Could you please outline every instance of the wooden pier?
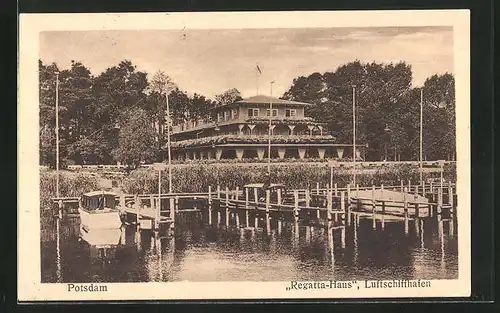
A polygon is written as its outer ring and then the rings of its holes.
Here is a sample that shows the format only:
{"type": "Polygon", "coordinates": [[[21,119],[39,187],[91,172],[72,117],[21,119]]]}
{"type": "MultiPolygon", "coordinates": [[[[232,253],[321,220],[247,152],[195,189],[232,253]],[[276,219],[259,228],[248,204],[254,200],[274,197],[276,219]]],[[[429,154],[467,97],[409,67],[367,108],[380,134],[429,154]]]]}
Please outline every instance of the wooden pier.
{"type": "MultiPolygon", "coordinates": [[[[193,213],[206,224],[228,227],[262,229],[268,233],[277,228],[279,232],[284,227],[288,225],[295,227],[302,225],[333,229],[340,229],[345,237],[345,227],[353,222],[359,222],[360,217],[372,219],[374,229],[379,221],[383,230],[385,221],[394,220],[403,220],[407,231],[409,221],[436,216],[441,219],[454,219],[457,205],[456,188],[454,184],[439,185],[425,184],[411,186],[411,181],[397,186],[358,186],[354,188],[349,185],[342,187],[316,184],[315,188],[289,190],[283,194],[280,190],[277,195],[271,195],[271,190],[265,190],[265,195],[261,197],[257,188],[238,188],[233,189],[209,186],[207,192],[187,193],[144,194],[140,195],[120,194],[116,199],[125,223],[138,225],[138,228],[143,228],[159,230],[163,224],[169,229],[174,228],[177,215],[193,213]],[[386,190],[400,194],[402,199],[386,199],[374,196],[376,190],[386,190]],[[371,191],[371,197],[360,197],[357,193],[371,191]],[[414,201],[419,197],[425,197],[426,201],[414,201]]],[[[52,198],[59,209],[59,217],[64,213],[64,204],[78,203],[79,198],[75,197],[52,198]]]]}

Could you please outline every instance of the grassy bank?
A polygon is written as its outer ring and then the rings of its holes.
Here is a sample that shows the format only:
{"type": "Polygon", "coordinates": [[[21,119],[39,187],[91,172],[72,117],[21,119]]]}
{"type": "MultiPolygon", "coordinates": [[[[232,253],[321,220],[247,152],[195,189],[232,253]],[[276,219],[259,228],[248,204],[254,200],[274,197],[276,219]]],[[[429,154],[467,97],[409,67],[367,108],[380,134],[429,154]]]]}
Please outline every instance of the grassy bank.
{"type": "MultiPolygon", "coordinates": [[[[200,192],[208,190],[208,186],[217,186],[233,188],[253,182],[263,182],[267,174],[267,165],[263,164],[250,167],[237,165],[221,167],[201,164],[194,164],[190,166],[172,168],[173,192],[200,192]]],[[[285,184],[289,188],[302,188],[315,187],[318,181],[323,185],[330,182],[330,171],[328,167],[309,166],[305,164],[287,164],[285,165],[272,165],[271,170],[271,178],[272,182],[285,184]]],[[[414,184],[419,181],[419,168],[411,165],[397,165],[386,168],[379,168],[369,172],[360,170],[357,176],[357,183],[363,186],[374,185],[398,185],[401,180],[406,181],[411,180],[414,184]]],[[[123,190],[128,193],[156,193],[158,186],[158,172],[151,169],[142,168],[131,172],[123,181],[123,190]]],[[[353,181],[348,169],[338,168],[334,172],[334,181],[339,186],[344,186],[353,181]]],[[[444,179],[456,181],[455,165],[446,165],[444,171],[444,179]]],[[[168,176],[166,170],[162,176],[162,192],[168,192],[168,176]]],[[[424,179],[439,176],[439,173],[424,173],[424,179]]]]}
{"type": "MultiPolygon", "coordinates": [[[[60,182],[59,186],[60,196],[66,197],[77,196],[81,196],[81,194],[90,191],[95,190],[99,188],[99,177],[92,177],[87,175],[66,171],[60,171],[60,182]]],[[[44,208],[51,206],[51,198],[56,196],[56,172],[51,170],[40,170],[40,205],[44,208]]]]}

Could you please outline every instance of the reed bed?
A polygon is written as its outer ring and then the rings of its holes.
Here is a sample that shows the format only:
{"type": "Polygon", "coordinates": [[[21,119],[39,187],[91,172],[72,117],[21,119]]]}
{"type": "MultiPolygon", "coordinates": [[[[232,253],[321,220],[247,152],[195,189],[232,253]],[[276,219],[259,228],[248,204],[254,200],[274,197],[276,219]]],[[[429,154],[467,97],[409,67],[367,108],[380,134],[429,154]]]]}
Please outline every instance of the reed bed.
{"type": "MultiPolygon", "coordinates": [[[[261,164],[249,167],[235,165],[222,167],[205,164],[195,164],[185,167],[172,167],[172,192],[206,192],[209,185],[214,188],[218,185],[223,188],[227,187],[231,189],[244,186],[245,184],[265,181],[267,176],[267,164],[261,164]]],[[[326,166],[322,167],[291,163],[291,164],[271,166],[271,183],[281,183],[292,189],[314,188],[318,182],[324,187],[330,182],[330,168],[326,166]]],[[[359,170],[356,179],[357,183],[361,186],[382,185],[399,185],[402,180],[406,183],[410,181],[414,184],[419,184],[419,168],[411,165],[397,165],[385,168],[380,168],[370,171],[359,170]]],[[[123,181],[122,187],[125,192],[134,194],[147,193],[156,193],[158,189],[158,172],[152,169],[141,168],[131,172],[123,181]]],[[[343,168],[334,168],[333,180],[339,187],[343,187],[352,182],[353,176],[349,169],[343,168]]],[[[454,166],[444,166],[444,176],[446,180],[456,181],[456,172],[454,166]]],[[[168,192],[168,171],[162,171],[162,192],[168,192]]],[[[424,173],[424,180],[431,177],[438,178],[440,173],[424,173]]]]}
{"type": "MultiPolygon", "coordinates": [[[[86,192],[99,189],[99,177],[94,177],[82,174],[66,171],[60,171],[60,177],[59,192],[61,197],[67,197],[80,196],[86,192]]],[[[46,208],[51,206],[51,198],[56,197],[56,172],[51,170],[40,170],[40,207],[46,208]]]]}

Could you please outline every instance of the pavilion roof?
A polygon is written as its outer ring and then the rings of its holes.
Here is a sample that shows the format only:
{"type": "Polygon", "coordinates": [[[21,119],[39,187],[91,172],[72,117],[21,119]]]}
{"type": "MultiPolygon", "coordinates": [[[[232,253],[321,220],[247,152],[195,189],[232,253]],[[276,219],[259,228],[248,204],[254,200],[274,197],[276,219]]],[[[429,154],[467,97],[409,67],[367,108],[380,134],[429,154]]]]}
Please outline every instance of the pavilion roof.
{"type": "Polygon", "coordinates": [[[259,95],[251,97],[229,104],[222,105],[214,108],[216,110],[223,107],[232,106],[240,104],[269,104],[272,102],[273,105],[286,106],[303,106],[301,107],[309,106],[313,106],[310,103],[294,101],[290,100],[280,99],[264,95],[259,95]]]}

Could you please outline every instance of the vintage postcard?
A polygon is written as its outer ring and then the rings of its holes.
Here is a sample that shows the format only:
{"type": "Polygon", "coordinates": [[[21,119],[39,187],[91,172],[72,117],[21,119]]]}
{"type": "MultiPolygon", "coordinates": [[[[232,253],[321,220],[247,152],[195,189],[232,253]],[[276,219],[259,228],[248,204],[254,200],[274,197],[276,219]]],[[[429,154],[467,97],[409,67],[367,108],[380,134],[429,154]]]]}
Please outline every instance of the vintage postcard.
{"type": "Polygon", "coordinates": [[[19,46],[19,102],[18,301],[113,300],[309,299],[462,297],[470,295],[470,249],[469,12],[464,10],[438,11],[366,11],[74,14],[26,14],[20,16],[19,46]]]}

